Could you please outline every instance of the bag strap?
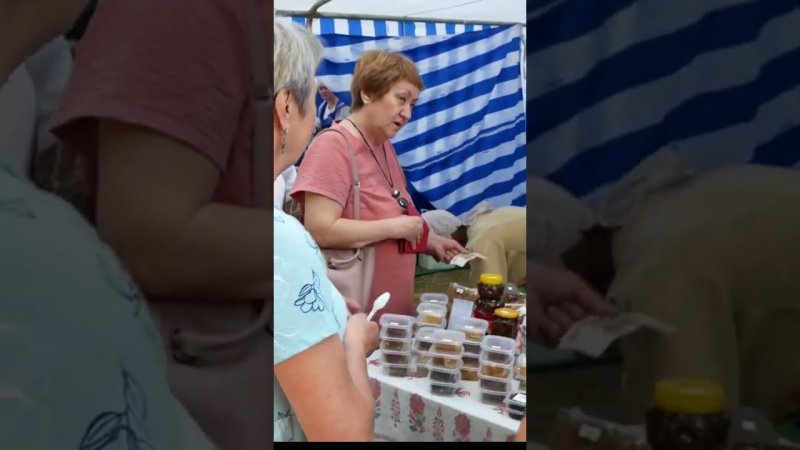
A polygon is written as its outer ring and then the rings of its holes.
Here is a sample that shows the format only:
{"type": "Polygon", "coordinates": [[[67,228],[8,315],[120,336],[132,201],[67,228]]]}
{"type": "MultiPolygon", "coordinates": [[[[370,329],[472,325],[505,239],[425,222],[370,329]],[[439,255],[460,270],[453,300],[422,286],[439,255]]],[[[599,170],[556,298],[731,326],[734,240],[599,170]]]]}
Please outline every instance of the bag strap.
{"type": "Polygon", "coordinates": [[[360,191],[361,185],[356,157],[350,140],[340,129],[328,128],[319,132],[317,136],[327,132],[333,132],[337,133],[343,137],[346,143],[351,165],[351,169],[353,180],[353,205],[354,207],[353,212],[354,220],[360,220],[360,191]]]}

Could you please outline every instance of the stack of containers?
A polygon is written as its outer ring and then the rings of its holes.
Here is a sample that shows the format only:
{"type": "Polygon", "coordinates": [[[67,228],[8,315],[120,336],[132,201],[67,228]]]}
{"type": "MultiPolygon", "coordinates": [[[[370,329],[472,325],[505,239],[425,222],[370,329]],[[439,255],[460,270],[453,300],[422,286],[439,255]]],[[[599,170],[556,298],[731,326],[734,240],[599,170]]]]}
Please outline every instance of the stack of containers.
{"type": "Polygon", "coordinates": [[[387,313],[381,316],[380,323],[381,328],[380,337],[381,340],[380,345],[382,366],[385,373],[391,376],[406,376],[409,374],[411,365],[411,350],[412,344],[413,328],[415,321],[414,317],[410,316],[387,313]]]}
{"type": "Polygon", "coordinates": [[[441,329],[434,329],[432,336],[433,342],[430,348],[430,359],[428,366],[432,393],[439,395],[453,395],[458,387],[461,376],[462,358],[464,351],[463,344],[465,340],[465,334],[461,331],[441,329]]]}
{"type": "Polygon", "coordinates": [[[417,330],[414,339],[412,349],[412,353],[416,358],[415,362],[416,368],[416,376],[427,377],[429,372],[428,368],[428,364],[431,358],[430,353],[431,347],[434,341],[433,337],[434,331],[440,329],[435,327],[422,327],[417,330]]]}
{"type": "Polygon", "coordinates": [[[447,294],[443,294],[435,292],[426,292],[420,296],[419,301],[420,304],[425,303],[432,303],[444,306],[445,308],[444,318],[446,324],[448,322],[447,318],[450,314],[450,300],[447,296],[447,294]]]}
{"type": "Polygon", "coordinates": [[[487,320],[476,318],[469,318],[458,324],[456,330],[461,331],[465,334],[464,351],[462,358],[463,363],[461,371],[461,378],[465,381],[478,381],[479,362],[481,349],[481,343],[487,332],[489,325],[487,320]]]}
{"type": "Polygon", "coordinates": [[[513,382],[512,374],[514,369],[515,347],[515,340],[500,336],[489,335],[484,337],[482,343],[479,363],[480,367],[479,374],[481,394],[481,399],[484,403],[493,404],[502,403],[511,390],[513,382]]]}
{"type": "Polygon", "coordinates": [[[417,308],[417,320],[415,329],[422,327],[429,326],[441,328],[445,328],[447,324],[447,320],[446,316],[447,312],[447,306],[438,303],[426,302],[424,303],[420,303],[417,308]]]}

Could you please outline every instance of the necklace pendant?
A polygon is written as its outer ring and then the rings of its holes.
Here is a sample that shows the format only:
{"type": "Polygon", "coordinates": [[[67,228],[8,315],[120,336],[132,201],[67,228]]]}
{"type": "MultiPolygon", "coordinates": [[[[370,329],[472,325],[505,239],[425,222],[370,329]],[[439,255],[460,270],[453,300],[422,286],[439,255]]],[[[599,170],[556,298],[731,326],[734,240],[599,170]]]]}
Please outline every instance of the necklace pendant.
{"type": "Polygon", "coordinates": [[[391,193],[392,197],[394,198],[398,198],[400,194],[399,190],[398,189],[394,189],[391,193]]]}

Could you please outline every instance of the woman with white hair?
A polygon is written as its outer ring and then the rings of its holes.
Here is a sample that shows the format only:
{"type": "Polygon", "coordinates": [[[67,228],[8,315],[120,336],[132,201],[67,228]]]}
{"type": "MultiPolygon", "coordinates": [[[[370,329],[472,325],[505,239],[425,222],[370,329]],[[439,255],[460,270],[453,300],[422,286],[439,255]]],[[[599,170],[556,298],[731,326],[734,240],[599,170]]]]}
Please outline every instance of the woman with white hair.
{"type": "MultiPolygon", "coordinates": [[[[318,246],[299,222],[276,207],[274,211],[274,317],[274,371],[275,375],[274,424],[274,441],[365,441],[373,439],[374,400],[367,375],[366,358],[378,345],[378,326],[360,313],[349,317],[345,300],[326,276],[326,268],[318,246]]],[[[321,57],[321,46],[313,35],[294,24],[276,22],[274,34],[274,86],[275,90],[274,151],[274,177],[278,178],[285,169],[296,162],[308,143],[315,124],[314,73],[321,57]]]]}

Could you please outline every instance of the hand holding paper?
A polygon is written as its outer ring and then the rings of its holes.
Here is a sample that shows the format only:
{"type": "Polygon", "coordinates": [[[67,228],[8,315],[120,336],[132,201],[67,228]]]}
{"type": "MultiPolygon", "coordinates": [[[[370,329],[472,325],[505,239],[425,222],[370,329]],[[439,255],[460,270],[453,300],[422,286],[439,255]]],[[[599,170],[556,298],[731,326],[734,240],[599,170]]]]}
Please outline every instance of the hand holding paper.
{"type": "Polygon", "coordinates": [[[486,259],[486,257],[478,253],[471,252],[469,253],[465,253],[459,254],[455,256],[450,260],[450,264],[456,265],[460,267],[464,267],[468,262],[474,259],[486,259]]]}
{"type": "Polygon", "coordinates": [[[641,328],[648,328],[663,333],[671,333],[675,331],[673,327],[644,314],[636,313],[625,313],[609,317],[599,317],[595,316],[584,319],[574,324],[570,329],[561,339],[558,348],[580,352],[594,358],[600,357],[612,342],[641,328]]]}

